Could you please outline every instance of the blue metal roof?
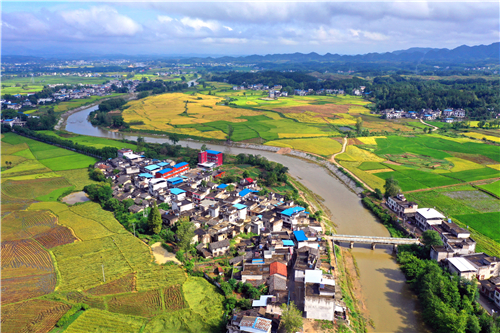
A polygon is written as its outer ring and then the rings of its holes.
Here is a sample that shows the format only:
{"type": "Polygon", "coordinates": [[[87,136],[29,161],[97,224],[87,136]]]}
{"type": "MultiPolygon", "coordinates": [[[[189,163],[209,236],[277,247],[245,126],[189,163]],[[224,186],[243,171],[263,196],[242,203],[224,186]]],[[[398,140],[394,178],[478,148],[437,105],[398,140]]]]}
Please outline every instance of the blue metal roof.
{"type": "Polygon", "coordinates": [[[246,205],[237,203],[238,204],[234,204],[233,207],[237,208],[239,210],[243,209],[247,207],[246,205]]]}
{"type": "Polygon", "coordinates": [[[175,195],[177,195],[187,192],[181,189],[175,188],[174,188],[170,190],[171,193],[175,195]]]}
{"type": "Polygon", "coordinates": [[[150,171],[154,170],[158,168],[159,168],[161,167],[155,164],[147,166],[146,165],[145,169],[150,171]]]}
{"type": "Polygon", "coordinates": [[[297,231],[293,231],[294,235],[297,240],[297,241],[301,242],[303,241],[307,241],[308,239],[305,234],[303,230],[299,230],[297,231]]]}
{"type": "Polygon", "coordinates": [[[443,111],[453,111],[450,109],[446,109],[443,111]]]}
{"type": "Polygon", "coordinates": [[[262,259],[252,259],[252,264],[264,264],[264,260],[262,259]]]}
{"type": "Polygon", "coordinates": [[[280,213],[287,216],[292,216],[294,214],[305,210],[305,208],[298,206],[294,207],[292,207],[285,210],[280,213]]]}
{"type": "Polygon", "coordinates": [[[173,166],[174,169],[182,167],[186,165],[188,165],[188,163],[186,162],[180,162],[173,166]]]}
{"type": "Polygon", "coordinates": [[[243,190],[238,193],[239,195],[239,196],[243,197],[249,194],[250,192],[251,194],[251,190],[249,189],[245,189],[243,190]]]}
{"type": "Polygon", "coordinates": [[[217,188],[222,189],[224,189],[229,185],[225,184],[219,184],[221,185],[217,186],[217,188]]]}
{"type": "Polygon", "coordinates": [[[167,182],[172,183],[179,182],[183,182],[183,179],[179,177],[173,177],[175,178],[171,178],[167,180],[167,182]]]}
{"type": "Polygon", "coordinates": [[[157,164],[161,167],[169,165],[170,164],[165,162],[161,162],[157,164]]]}
{"type": "Polygon", "coordinates": [[[205,151],[209,154],[215,154],[213,155],[221,154],[221,152],[213,150],[207,150],[205,151]]]}
{"type": "Polygon", "coordinates": [[[140,176],[138,177],[153,178],[153,177],[151,174],[147,173],[142,173],[138,175],[140,176]]]}
{"type": "Polygon", "coordinates": [[[284,246],[294,246],[294,242],[291,240],[284,240],[282,241],[284,246]]]}
{"type": "Polygon", "coordinates": [[[172,169],[168,168],[158,171],[158,173],[163,174],[165,174],[172,171],[172,169]]]}
{"type": "Polygon", "coordinates": [[[14,121],[14,119],[6,119],[3,121],[14,121]]]}

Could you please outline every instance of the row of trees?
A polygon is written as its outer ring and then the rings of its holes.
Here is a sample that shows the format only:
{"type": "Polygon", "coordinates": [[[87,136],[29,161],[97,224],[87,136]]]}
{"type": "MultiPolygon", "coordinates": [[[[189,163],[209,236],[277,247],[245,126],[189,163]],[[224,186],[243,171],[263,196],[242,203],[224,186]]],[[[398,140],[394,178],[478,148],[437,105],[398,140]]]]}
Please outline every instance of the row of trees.
{"type": "Polygon", "coordinates": [[[184,83],[184,79],[181,84],[174,81],[165,81],[158,79],[153,81],[153,80],[148,81],[146,78],[143,78],[141,83],[136,87],[136,91],[141,92],[146,91],[150,91],[154,95],[163,93],[167,92],[171,92],[180,91],[188,88],[188,84],[184,83]]]}
{"type": "Polygon", "coordinates": [[[91,146],[81,145],[77,142],[69,140],[62,139],[58,137],[34,131],[26,127],[14,126],[14,130],[19,134],[34,138],[45,143],[54,144],[61,147],[79,152],[85,154],[99,157],[103,159],[113,158],[117,157],[117,153],[118,149],[114,147],[110,147],[96,148],[91,146]]]}

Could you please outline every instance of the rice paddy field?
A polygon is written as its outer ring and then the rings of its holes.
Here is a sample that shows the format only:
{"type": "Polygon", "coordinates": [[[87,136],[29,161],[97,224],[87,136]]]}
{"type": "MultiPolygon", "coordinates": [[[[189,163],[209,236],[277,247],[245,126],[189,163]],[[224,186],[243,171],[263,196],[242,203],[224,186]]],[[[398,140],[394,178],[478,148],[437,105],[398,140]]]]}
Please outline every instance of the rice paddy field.
{"type": "Polygon", "coordinates": [[[406,137],[402,136],[391,136],[350,140],[345,153],[336,156],[337,161],[373,188],[383,189],[386,179],[391,177],[397,180],[408,199],[418,203],[420,207],[435,207],[450,217],[463,228],[469,226],[473,237],[478,243],[478,251],[484,251],[491,255],[500,255],[500,243],[498,238],[500,227],[500,185],[499,181],[500,175],[500,151],[497,146],[465,138],[450,138],[435,134],[406,137]]]}
{"type": "Polygon", "coordinates": [[[263,143],[280,147],[300,146],[304,151],[327,156],[337,152],[335,147],[327,144],[328,140],[318,140],[316,138],[341,137],[344,126],[354,128],[358,117],[363,120],[363,127],[371,132],[383,133],[400,132],[414,132],[413,128],[401,123],[383,120],[377,115],[372,115],[366,105],[371,103],[358,96],[315,95],[283,97],[276,99],[267,99],[267,92],[246,90],[247,91],[233,90],[231,85],[210,82],[211,86],[203,89],[199,86],[197,92],[181,93],[168,93],[130,102],[122,114],[125,121],[131,124],[131,128],[136,130],[172,133],[203,139],[226,140],[230,126],[235,130],[230,140],[257,143],[263,143]],[[305,139],[302,141],[290,142],[289,139],[305,139]]]}
{"type": "MultiPolygon", "coordinates": [[[[102,210],[98,204],[90,202],[72,206],[56,201],[67,190],[80,190],[86,185],[93,183],[89,178],[86,167],[96,161],[79,154],[9,133],[2,134],[2,161],[13,160],[12,168],[2,169],[2,281],[2,332],[50,332],[59,319],[77,303],[86,303],[91,309],[79,312],[64,331],[71,332],[187,332],[197,328],[200,332],[211,331],[220,324],[223,313],[222,304],[223,296],[211,285],[203,279],[189,278],[181,267],[173,265],[162,266],[155,264],[150,247],[124,229],[111,212],[102,210]],[[14,161],[13,156],[22,157],[14,161]]],[[[106,145],[106,140],[95,141],[81,137],[82,142],[87,139],[89,144],[106,145]]]]}

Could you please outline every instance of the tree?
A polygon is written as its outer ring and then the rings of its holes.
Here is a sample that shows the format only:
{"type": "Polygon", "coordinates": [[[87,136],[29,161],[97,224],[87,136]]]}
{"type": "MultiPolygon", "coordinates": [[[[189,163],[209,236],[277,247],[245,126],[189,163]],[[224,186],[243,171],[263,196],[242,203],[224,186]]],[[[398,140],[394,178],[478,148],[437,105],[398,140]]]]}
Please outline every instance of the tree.
{"type": "Polygon", "coordinates": [[[227,135],[226,137],[228,142],[231,141],[231,138],[233,134],[234,130],[233,126],[229,124],[227,126],[227,135]]]}
{"type": "Polygon", "coordinates": [[[207,149],[207,148],[206,144],[203,144],[200,149],[202,151],[206,151],[207,149]]]}
{"type": "Polygon", "coordinates": [[[180,141],[179,137],[176,133],[172,133],[170,134],[169,135],[169,140],[175,145],[180,141]]]}
{"type": "Polygon", "coordinates": [[[395,196],[401,192],[398,181],[391,176],[392,177],[387,178],[384,186],[385,192],[385,196],[387,197],[391,196],[395,196]]]}
{"type": "Polygon", "coordinates": [[[137,138],[137,151],[142,151],[144,147],[145,143],[145,139],[141,136],[139,135],[137,138]]]}
{"type": "Polygon", "coordinates": [[[154,234],[158,234],[161,232],[162,224],[162,220],[161,215],[159,211],[159,209],[156,203],[156,201],[155,200],[152,208],[148,217],[148,225],[150,229],[154,234]]]}
{"type": "Polygon", "coordinates": [[[426,230],[422,235],[422,241],[425,246],[429,248],[432,246],[441,246],[444,244],[443,243],[438,232],[434,230],[426,230]]]}
{"type": "Polygon", "coordinates": [[[228,185],[226,188],[226,191],[229,192],[231,192],[235,190],[235,186],[231,184],[232,185],[228,185]]]}
{"type": "Polygon", "coordinates": [[[360,117],[359,116],[356,120],[356,131],[358,135],[361,134],[363,126],[363,119],[360,117]]]}
{"type": "Polygon", "coordinates": [[[282,313],[281,318],[281,324],[287,333],[294,333],[298,331],[302,328],[303,324],[302,315],[301,311],[298,310],[293,301],[289,305],[283,304],[281,306],[282,313]]]}
{"type": "Polygon", "coordinates": [[[383,197],[383,195],[380,189],[378,188],[376,188],[375,191],[375,195],[377,199],[381,200],[383,197]]]}
{"type": "Polygon", "coordinates": [[[177,225],[176,235],[178,239],[178,242],[179,248],[187,253],[191,245],[192,240],[194,236],[194,225],[189,221],[189,217],[184,217],[179,220],[179,221],[177,225]]]}
{"type": "Polygon", "coordinates": [[[244,170],[242,176],[244,178],[249,178],[250,176],[250,174],[248,170],[244,170]]]}

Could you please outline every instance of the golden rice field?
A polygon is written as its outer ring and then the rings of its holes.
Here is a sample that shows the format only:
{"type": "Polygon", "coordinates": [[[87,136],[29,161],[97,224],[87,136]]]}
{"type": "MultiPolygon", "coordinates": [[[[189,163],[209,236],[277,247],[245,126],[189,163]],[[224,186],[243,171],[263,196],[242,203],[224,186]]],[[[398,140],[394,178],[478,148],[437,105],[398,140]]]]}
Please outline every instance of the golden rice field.
{"type": "Polygon", "coordinates": [[[377,145],[376,139],[385,138],[387,137],[383,136],[372,136],[370,137],[358,137],[357,139],[363,143],[363,144],[372,145],[377,145]]]}
{"type": "Polygon", "coordinates": [[[477,169],[484,168],[484,166],[480,164],[467,160],[455,157],[446,157],[445,159],[448,161],[452,162],[454,166],[452,168],[449,172],[457,172],[467,170],[477,169]]]}
{"type": "Polygon", "coordinates": [[[500,137],[492,136],[474,132],[466,132],[468,133],[464,133],[463,135],[477,139],[483,140],[482,139],[484,138],[488,140],[496,142],[500,142],[500,137]]]}
{"type": "Polygon", "coordinates": [[[132,122],[143,121],[145,125],[133,125],[132,128],[162,131],[221,139],[225,138],[225,134],[221,131],[207,131],[203,132],[193,128],[175,128],[174,125],[181,125],[198,124],[216,121],[244,122],[248,120],[239,118],[243,116],[251,116],[262,115],[262,113],[245,109],[237,109],[215,104],[223,101],[223,98],[209,95],[199,95],[193,96],[180,93],[173,93],[154,96],[139,100],[130,102],[130,107],[123,112],[123,117],[126,122],[132,122]]]}
{"type": "Polygon", "coordinates": [[[340,152],[343,146],[337,141],[330,138],[320,137],[322,138],[295,139],[289,139],[269,141],[264,145],[276,146],[278,147],[291,148],[304,151],[313,153],[318,155],[327,156],[340,152]]]}

